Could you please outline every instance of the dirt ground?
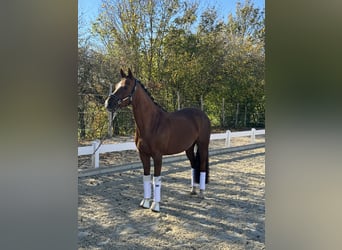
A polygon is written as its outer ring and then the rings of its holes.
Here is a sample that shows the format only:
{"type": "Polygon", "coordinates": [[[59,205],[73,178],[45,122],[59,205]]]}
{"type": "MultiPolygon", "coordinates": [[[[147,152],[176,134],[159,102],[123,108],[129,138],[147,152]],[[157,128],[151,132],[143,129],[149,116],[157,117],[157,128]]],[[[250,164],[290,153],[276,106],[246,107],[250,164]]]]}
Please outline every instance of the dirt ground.
{"type": "MultiPolygon", "coordinates": [[[[265,148],[212,156],[210,160],[210,182],[207,186],[204,199],[189,194],[190,188],[190,169],[188,161],[174,162],[163,165],[162,174],[162,193],[161,212],[157,213],[138,207],[143,195],[142,169],[89,177],[79,178],[78,190],[79,196],[78,228],[79,249],[234,249],[265,249],[265,148]]],[[[125,157],[119,155],[117,159],[113,159],[109,156],[101,158],[102,164],[120,163],[125,157]]],[[[135,161],[137,155],[131,154],[131,161],[135,161]]]]}

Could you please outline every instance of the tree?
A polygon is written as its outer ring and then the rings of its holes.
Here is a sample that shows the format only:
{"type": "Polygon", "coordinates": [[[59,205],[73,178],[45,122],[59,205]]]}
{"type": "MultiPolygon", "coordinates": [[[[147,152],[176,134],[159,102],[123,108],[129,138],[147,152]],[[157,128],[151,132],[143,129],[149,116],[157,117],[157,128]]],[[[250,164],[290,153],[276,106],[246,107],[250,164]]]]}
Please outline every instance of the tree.
{"type": "MultiPolygon", "coordinates": [[[[226,52],[224,64],[225,70],[225,78],[228,84],[225,89],[225,93],[229,98],[229,102],[237,104],[243,105],[250,110],[254,110],[258,107],[264,108],[264,70],[265,66],[264,61],[264,12],[254,7],[250,1],[246,0],[244,5],[238,2],[235,15],[229,14],[226,30],[224,35],[225,43],[224,51],[226,52]]],[[[251,120],[249,116],[247,119],[251,120]]]]}
{"type": "MultiPolygon", "coordinates": [[[[204,109],[209,116],[214,126],[238,126],[256,124],[263,117],[265,100],[264,89],[264,38],[265,34],[264,23],[264,11],[254,7],[250,0],[237,4],[235,13],[229,15],[227,21],[218,19],[216,9],[211,7],[200,10],[198,2],[190,0],[166,0],[162,1],[152,0],[103,0],[102,10],[92,27],[92,36],[97,36],[103,45],[103,50],[94,49],[88,42],[87,37],[82,37],[82,44],[79,44],[79,75],[80,109],[99,113],[98,117],[90,122],[93,129],[97,131],[95,124],[100,124],[100,120],[106,119],[106,112],[103,108],[103,102],[108,92],[108,84],[117,82],[119,78],[118,73],[121,67],[131,68],[136,76],[146,85],[158,103],[170,111],[177,110],[179,95],[181,108],[190,106],[201,107],[201,100],[204,100],[204,109]],[[235,115],[238,106],[245,118],[243,123],[235,115]],[[225,103],[223,108],[222,101],[224,97],[225,103]]],[[[117,116],[118,127],[125,127],[126,131],[131,131],[128,127],[131,123],[122,124],[126,118],[117,116]]],[[[88,118],[84,117],[85,123],[89,123],[88,118]]],[[[86,128],[80,121],[80,126],[86,128]]]]}
{"type": "Polygon", "coordinates": [[[104,0],[102,6],[102,11],[93,26],[94,32],[100,36],[107,49],[107,53],[117,56],[121,65],[132,68],[132,70],[144,80],[150,82],[154,80],[153,74],[156,68],[160,69],[161,61],[161,50],[163,39],[169,28],[171,21],[179,11],[179,1],[175,0],[167,0],[163,1],[151,0],[146,1],[134,0],[104,0]]]}
{"type": "Polygon", "coordinates": [[[251,42],[260,43],[264,44],[265,32],[265,27],[264,10],[260,10],[259,8],[255,8],[253,3],[249,0],[245,0],[245,3],[238,2],[236,6],[235,17],[231,14],[228,15],[227,31],[230,35],[242,38],[251,42]]]}
{"type": "Polygon", "coordinates": [[[119,68],[118,64],[110,58],[103,54],[94,50],[89,47],[84,45],[84,46],[78,48],[78,98],[79,96],[78,105],[78,117],[80,133],[79,135],[81,139],[84,139],[88,136],[93,137],[91,136],[101,137],[107,127],[107,112],[104,111],[104,103],[105,99],[108,95],[108,90],[109,84],[117,81],[118,80],[116,76],[119,68]]]}
{"type": "MultiPolygon", "coordinates": [[[[223,65],[224,50],[223,49],[224,44],[223,43],[222,33],[224,28],[222,20],[218,20],[216,10],[213,8],[209,8],[202,13],[200,22],[198,28],[197,34],[198,46],[199,50],[198,51],[197,62],[198,66],[197,69],[198,81],[200,84],[199,93],[197,94],[203,97],[207,95],[211,92],[216,92],[223,83],[222,74],[224,70],[223,65]]],[[[198,95],[196,99],[199,99],[198,95]]]]}

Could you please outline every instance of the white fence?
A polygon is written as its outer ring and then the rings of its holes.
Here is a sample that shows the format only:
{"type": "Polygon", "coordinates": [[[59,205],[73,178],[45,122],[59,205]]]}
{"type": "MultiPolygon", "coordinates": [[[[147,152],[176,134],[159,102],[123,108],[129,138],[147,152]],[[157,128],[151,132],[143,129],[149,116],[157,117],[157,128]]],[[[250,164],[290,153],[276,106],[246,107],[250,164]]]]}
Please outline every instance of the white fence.
{"type": "MultiPolygon", "coordinates": [[[[100,156],[101,153],[114,152],[129,150],[136,150],[136,144],[132,141],[123,143],[109,144],[104,144],[100,145],[100,140],[93,141],[91,146],[86,146],[78,147],[78,156],[87,155],[92,155],[92,166],[98,169],[100,156]]],[[[210,140],[214,140],[225,139],[225,147],[230,147],[231,138],[241,137],[245,137],[247,136],[251,138],[251,143],[255,143],[255,135],[264,135],[266,130],[257,130],[253,128],[248,131],[244,131],[232,132],[228,130],[224,133],[219,133],[211,134],[210,140]]]]}

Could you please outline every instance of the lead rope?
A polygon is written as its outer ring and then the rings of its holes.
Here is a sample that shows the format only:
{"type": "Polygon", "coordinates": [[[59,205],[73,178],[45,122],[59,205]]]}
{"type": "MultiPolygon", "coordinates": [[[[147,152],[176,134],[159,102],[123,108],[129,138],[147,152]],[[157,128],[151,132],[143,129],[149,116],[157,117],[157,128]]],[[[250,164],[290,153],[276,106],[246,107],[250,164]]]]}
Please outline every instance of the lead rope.
{"type": "MultiPolygon", "coordinates": [[[[91,157],[97,152],[103,143],[107,136],[108,135],[104,135],[100,140],[100,142],[96,149],[94,151],[90,156],[91,157]]],[[[112,117],[112,122],[111,127],[113,127],[113,122],[115,118],[117,115],[117,111],[111,113],[112,117]]],[[[78,164],[78,168],[82,167],[88,160],[89,159],[84,159],[86,160],[80,161],[82,162],[78,164]]],[[[104,124],[101,129],[101,130],[100,134],[101,133],[103,132],[104,124]]]]}

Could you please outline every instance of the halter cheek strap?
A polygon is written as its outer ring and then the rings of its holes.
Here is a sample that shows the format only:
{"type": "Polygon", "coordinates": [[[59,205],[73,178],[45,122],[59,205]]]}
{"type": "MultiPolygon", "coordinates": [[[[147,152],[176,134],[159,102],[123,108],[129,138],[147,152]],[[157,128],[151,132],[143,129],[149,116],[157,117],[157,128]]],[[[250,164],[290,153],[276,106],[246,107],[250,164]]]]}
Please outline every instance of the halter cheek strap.
{"type": "MultiPolygon", "coordinates": [[[[137,81],[135,78],[135,84],[131,92],[127,97],[120,99],[117,100],[117,104],[119,105],[124,102],[128,100],[129,100],[129,104],[133,103],[132,102],[132,99],[137,87],[137,81]]],[[[112,96],[116,99],[118,98],[114,95],[110,95],[112,96]]]]}
{"type": "Polygon", "coordinates": [[[122,104],[120,103],[127,101],[125,100],[129,100],[130,103],[129,104],[132,102],[132,99],[137,87],[137,81],[135,78],[135,84],[130,94],[126,97],[118,101],[118,104],[122,104]]]}

